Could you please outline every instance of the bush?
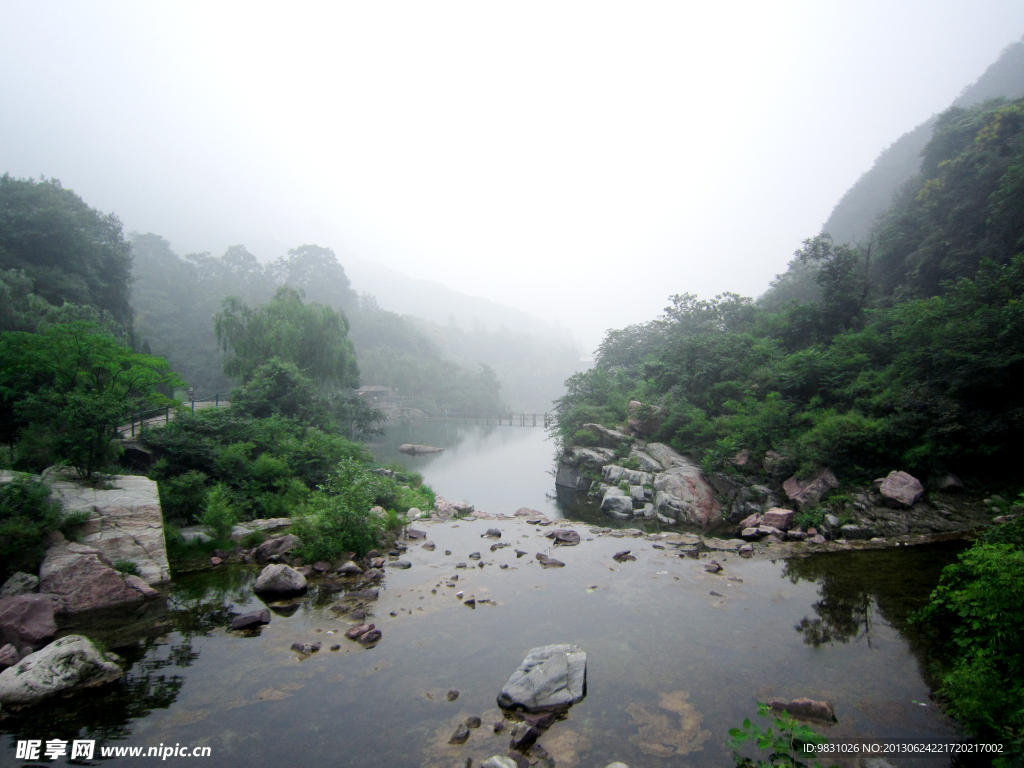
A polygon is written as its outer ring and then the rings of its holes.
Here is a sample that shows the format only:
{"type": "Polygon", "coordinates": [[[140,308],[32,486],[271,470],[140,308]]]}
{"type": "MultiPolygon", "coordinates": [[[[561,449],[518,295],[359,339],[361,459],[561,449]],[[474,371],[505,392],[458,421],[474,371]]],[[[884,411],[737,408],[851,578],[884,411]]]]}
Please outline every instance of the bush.
{"type": "Polygon", "coordinates": [[[190,470],[185,474],[160,480],[158,485],[161,507],[166,519],[177,520],[190,524],[198,520],[203,511],[207,495],[207,475],[197,470],[190,470]]]}
{"type": "MultiPolygon", "coordinates": [[[[1024,549],[1011,543],[990,543],[980,540],[960,556],[958,563],[946,567],[928,606],[915,616],[914,621],[926,624],[938,639],[947,670],[942,683],[942,691],[948,699],[950,713],[961,720],[976,738],[1003,740],[1018,760],[1024,753],[1024,549]]],[[[1015,540],[1022,531],[1007,525],[993,531],[991,537],[1015,540]]]]}
{"type": "Polygon", "coordinates": [[[115,570],[123,575],[129,575],[140,576],[140,571],[138,565],[134,562],[129,560],[118,560],[113,563],[114,570],[115,570]]]}
{"type": "Polygon", "coordinates": [[[377,545],[378,539],[384,528],[383,519],[370,513],[367,505],[357,511],[350,507],[342,496],[318,492],[302,507],[301,514],[291,530],[303,540],[303,546],[299,554],[305,561],[328,560],[339,560],[345,553],[353,551],[361,556],[377,545]]]}
{"type": "Polygon", "coordinates": [[[200,518],[200,523],[208,528],[212,537],[219,540],[228,540],[233,526],[238,522],[236,513],[232,505],[230,492],[222,485],[218,484],[208,492],[205,509],[200,518]]]}
{"type": "MultiPolygon", "coordinates": [[[[10,481],[0,484],[0,582],[4,581],[13,573],[19,571],[36,573],[46,551],[48,532],[61,529],[63,523],[60,504],[49,499],[50,489],[45,483],[26,477],[16,477],[10,481]]],[[[80,517],[68,522],[81,522],[80,517]]]]}
{"type": "MultiPolygon", "coordinates": [[[[807,764],[797,758],[804,756],[804,744],[821,744],[828,741],[808,726],[797,721],[787,713],[776,715],[765,703],[758,703],[758,715],[771,720],[771,725],[766,730],[746,719],[741,728],[730,729],[728,744],[732,750],[737,768],[807,768],[807,764]],[[760,750],[771,750],[767,760],[756,760],[739,754],[747,742],[754,742],[760,750]]],[[[819,764],[815,761],[812,766],[819,768],[819,764]]]]}

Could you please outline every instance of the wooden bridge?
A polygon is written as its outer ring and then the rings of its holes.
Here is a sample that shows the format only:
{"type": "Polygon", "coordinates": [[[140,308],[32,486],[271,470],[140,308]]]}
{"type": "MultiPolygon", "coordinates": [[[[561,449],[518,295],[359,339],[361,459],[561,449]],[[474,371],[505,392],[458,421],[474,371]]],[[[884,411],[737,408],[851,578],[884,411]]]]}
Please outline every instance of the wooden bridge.
{"type": "Polygon", "coordinates": [[[516,414],[511,413],[507,416],[467,416],[450,414],[442,416],[430,416],[427,420],[462,422],[466,424],[501,425],[529,427],[540,427],[548,428],[553,421],[553,415],[546,413],[529,413],[524,412],[516,414]]]}

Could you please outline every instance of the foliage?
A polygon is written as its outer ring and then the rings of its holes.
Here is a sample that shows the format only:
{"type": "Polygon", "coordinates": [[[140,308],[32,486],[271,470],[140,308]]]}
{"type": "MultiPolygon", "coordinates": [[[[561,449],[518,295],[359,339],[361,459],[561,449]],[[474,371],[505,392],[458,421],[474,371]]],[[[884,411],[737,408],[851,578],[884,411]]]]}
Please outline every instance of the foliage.
{"type": "Polygon", "coordinates": [[[1011,754],[1019,759],[1024,753],[1024,548],[1021,544],[1022,524],[1002,526],[989,534],[993,543],[981,539],[960,556],[958,563],[947,566],[929,604],[914,619],[933,630],[947,665],[941,691],[947,697],[951,714],[960,719],[971,733],[980,739],[997,739],[1005,742],[1011,754]]]}
{"type": "MultiPolygon", "coordinates": [[[[730,728],[728,744],[732,750],[737,768],[772,768],[776,767],[797,768],[807,768],[808,764],[800,759],[808,754],[804,751],[804,745],[815,745],[825,743],[826,739],[808,726],[799,722],[787,713],[775,714],[765,703],[758,703],[758,716],[770,719],[771,725],[765,729],[745,718],[742,728],[730,728]],[[759,750],[770,750],[767,759],[754,760],[739,754],[747,742],[753,742],[759,750]]],[[[816,760],[809,765],[820,768],[820,764],[816,760]]]]}
{"type": "Polygon", "coordinates": [[[284,362],[278,357],[274,357],[254,370],[251,376],[244,386],[234,389],[231,393],[231,406],[244,414],[257,419],[279,416],[291,419],[300,424],[313,426],[328,430],[334,428],[334,422],[326,403],[313,381],[302,373],[294,363],[284,362]]]}
{"type": "Polygon", "coordinates": [[[211,536],[215,539],[229,539],[232,528],[238,521],[237,515],[231,503],[231,493],[225,486],[219,484],[208,490],[205,508],[200,518],[200,523],[208,528],[211,536]]]}
{"type": "Polygon", "coordinates": [[[333,468],[346,457],[368,464],[373,458],[364,447],[341,437],[278,415],[258,420],[232,408],[204,409],[192,414],[186,408],[166,426],[147,430],[142,440],[161,455],[149,474],[172,496],[180,500],[180,514],[194,517],[197,511],[194,501],[198,480],[194,474],[187,489],[181,486],[182,480],[173,480],[194,471],[203,475],[206,487],[221,483],[230,491],[233,505],[241,520],[289,515],[320,485],[326,482],[333,468]]]}
{"type": "Polygon", "coordinates": [[[352,345],[347,336],[349,326],[345,316],[327,306],[313,303],[304,304],[299,291],[283,286],[269,302],[253,310],[235,296],[225,297],[222,311],[215,316],[215,330],[225,356],[224,367],[225,373],[246,383],[252,379],[257,368],[274,358],[295,364],[301,372],[322,387],[345,388],[358,386],[359,374],[352,345]]]}
{"type": "Polygon", "coordinates": [[[206,502],[207,488],[207,475],[201,471],[192,469],[183,474],[162,479],[157,483],[162,512],[166,519],[184,521],[190,523],[197,521],[206,502]]]}
{"type": "Polygon", "coordinates": [[[62,522],[60,504],[49,499],[50,488],[45,484],[27,477],[15,477],[12,481],[0,483],[0,584],[16,571],[36,573],[47,548],[47,533],[61,528],[62,522]]]}
{"type": "Polygon", "coordinates": [[[141,572],[138,566],[134,561],[122,559],[123,560],[116,560],[113,564],[114,570],[124,575],[130,575],[139,576],[141,572]]]}
{"type": "Polygon", "coordinates": [[[866,248],[838,244],[825,234],[805,241],[795,260],[812,269],[817,288],[811,301],[757,305],[729,293],[705,301],[689,295],[673,296],[662,317],[606,334],[594,369],[568,378],[566,395],[556,402],[555,434],[564,445],[590,443],[583,423],[619,424],[631,399],[663,407],[662,425],[653,437],[700,458],[706,471],[721,469],[733,447],[781,453],[785,469],[805,473],[825,464],[844,481],[866,482],[897,467],[912,472],[932,474],[951,469],[961,476],[985,478],[1015,471],[1017,447],[1024,438],[1024,390],[1014,384],[1024,375],[1024,220],[1024,104],[1024,100],[950,111],[939,120],[920,173],[901,196],[866,248]]]}
{"type": "Polygon", "coordinates": [[[58,180],[15,179],[5,173],[0,179],[0,271],[20,270],[34,282],[32,290],[50,305],[57,307],[69,303],[108,312],[128,333],[132,327],[132,311],[129,305],[132,259],[130,246],[123,238],[120,221],[112,214],[105,215],[88,206],[73,191],[64,189],[58,180]]]}
{"type": "Polygon", "coordinates": [[[157,389],[181,383],[163,359],[133,352],[92,322],[77,321],[45,327],[40,333],[10,332],[0,334],[0,398],[8,415],[2,428],[7,435],[25,430],[31,425],[44,430],[54,458],[69,463],[84,477],[90,477],[113,458],[115,449],[112,443],[118,426],[131,412],[169,402],[157,389]]]}

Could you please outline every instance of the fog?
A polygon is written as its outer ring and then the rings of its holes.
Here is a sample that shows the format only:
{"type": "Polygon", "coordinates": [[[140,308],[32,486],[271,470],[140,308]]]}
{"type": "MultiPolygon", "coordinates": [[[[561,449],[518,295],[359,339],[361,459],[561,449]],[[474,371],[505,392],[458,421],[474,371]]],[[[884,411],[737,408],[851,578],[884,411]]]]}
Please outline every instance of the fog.
{"type": "Polygon", "coordinates": [[[1016,0],[849,3],[482,4],[478,3],[0,3],[4,34],[0,55],[0,173],[58,178],[96,208],[117,213],[127,230],[165,235],[178,252],[213,251],[241,242],[265,260],[309,241],[334,248],[344,265],[367,261],[518,308],[568,328],[590,349],[606,329],[653,318],[673,293],[758,295],[805,238],[817,232],[842,194],[889,143],[945,107],[1024,31],[1024,7],[1016,0]]]}

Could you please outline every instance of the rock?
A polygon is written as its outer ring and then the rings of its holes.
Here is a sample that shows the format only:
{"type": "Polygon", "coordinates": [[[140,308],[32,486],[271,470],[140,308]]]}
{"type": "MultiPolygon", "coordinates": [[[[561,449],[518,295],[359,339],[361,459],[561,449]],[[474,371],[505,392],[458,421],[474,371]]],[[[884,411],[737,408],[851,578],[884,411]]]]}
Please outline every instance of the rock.
{"type": "Polygon", "coordinates": [[[605,768],[628,768],[630,767],[626,764],[618,761],[605,766],[605,768]]]}
{"type": "Polygon", "coordinates": [[[664,467],[645,452],[633,447],[630,452],[630,458],[634,459],[642,472],[653,474],[663,471],[664,467]]]}
{"type": "Polygon", "coordinates": [[[14,665],[21,659],[17,649],[14,644],[9,643],[0,647],[0,671],[14,665]]]}
{"type": "Polygon", "coordinates": [[[822,535],[818,534],[810,538],[808,541],[813,544],[820,545],[825,544],[827,540],[822,535]]]}
{"type": "Polygon", "coordinates": [[[426,532],[419,530],[409,528],[411,529],[407,529],[407,535],[410,540],[415,540],[426,539],[426,532]]]}
{"type": "Polygon", "coordinates": [[[630,485],[650,485],[653,481],[653,476],[649,473],[629,469],[613,464],[602,466],[602,479],[607,484],[616,486],[623,481],[630,485]]]}
{"type": "Polygon", "coordinates": [[[564,567],[565,563],[550,557],[543,553],[537,553],[536,556],[537,561],[544,567],[564,567]]]}
{"type": "Polygon", "coordinates": [[[345,631],[344,635],[347,639],[356,640],[362,635],[373,630],[376,626],[373,624],[361,624],[354,626],[345,631]]]}
{"type": "Polygon", "coordinates": [[[738,552],[741,556],[748,557],[753,555],[754,549],[752,545],[748,543],[749,544],[745,544],[739,548],[738,552]]]}
{"type": "Polygon", "coordinates": [[[785,537],[785,532],[774,527],[762,524],[758,527],[757,532],[759,537],[774,536],[781,540],[785,537]]]}
{"type": "Polygon", "coordinates": [[[410,455],[414,455],[429,454],[443,452],[443,448],[425,445],[409,444],[401,444],[398,449],[401,452],[410,455]]]}
{"type": "Polygon", "coordinates": [[[538,511],[527,508],[519,508],[514,514],[515,517],[542,517],[544,514],[538,511]]]}
{"type": "Polygon", "coordinates": [[[434,513],[437,518],[443,521],[446,521],[459,516],[459,511],[456,505],[440,496],[435,496],[434,507],[434,513]]]}
{"type": "Polygon", "coordinates": [[[26,646],[37,647],[54,635],[57,628],[54,616],[54,599],[48,594],[23,594],[0,599],[0,645],[10,643],[19,648],[26,646]]]}
{"type": "Polygon", "coordinates": [[[408,569],[412,567],[412,563],[408,561],[404,560],[397,560],[391,564],[392,567],[398,569],[408,569]]]}
{"type": "Polygon", "coordinates": [[[731,464],[736,467],[741,469],[754,467],[753,453],[748,449],[741,449],[730,461],[731,464]]]}
{"type": "Polygon", "coordinates": [[[231,629],[236,630],[245,629],[249,629],[270,623],[271,619],[271,614],[268,608],[243,614],[236,617],[231,621],[231,629]]]}
{"type": "Polygon", "coordinates": [[[613,557],[615,561],[620,563],[631,560],[635,562],[636,557],[632,555],[630,550],[624,550],[616,553],[613,557]]]}
{"type": "Polygon", "coordinates": [[[431,541],[425,541],[421,546],[421,548],[430,551],[435,551],[436,545],[431,541]]]}
{"type": "Polygon", "coordinates": [[[464,744],[468,739],[470,735],[470,729],[463,723],[461,723],[448,741],[449,744],[464,744]]]}
{"type": "Polygon", "coordinates": [[[182,540],[186,542],[190,542],[197,541],[205,543],[214,540],[204,531],[202,526],[189,526],[180,530],[179,534],[182,540]]]}
{"type": "Polygon", "coordinates": [[[518,726],[513,734],[510,744],[510,749],[525,751],[535,744],[540,735],[538,729],[530,725],[523,723],[518,726]]]}
{"type": "Polygon", "coordinates": [[[497,700],[499,706],[505,709],[523,709],[531,713],[563,710],[582,700],[585,694],[586,676],[586,654],[577,645],[559,644],[533,648],[503,688],[497,700]]]}
{"type": "Polygon", "coordinates": [[[68,635],[51,643],[41,650],[27,656],[17,663],[0,673],[0,705],[22,705],[33,704],[55,695],[66,695],[81,688],[97,686],[120,679],[124,672],[111,658],[99,651],[89,639],[78,635],[68,635]]]}
{"type": "Polygon", "coordinates": [[[630,400],[627,407],[627,426],[637,434],[651,436],[660,428],[664,417],[662,408],[645,404],[635,400],[630,400]]]}
{"type": "Polygon", "coordinates": [[[883,480],[879,491],[885,501],[892,506],[909,508],[919,501],[924,494],[924,488],[918,480],[906,472],[898,471],[893,471],[883,480]]]}
{"type": "Polygon", "coordinates": [[[761,534],[758,528],[752,527],[744,528],[741,532],[741,537],[746,540],[751,541],[759,540],[761,538],[761,534]]]}
{"type": "Polygon", "coordinates": [[[354,561],[350,560],[343,564],[337,569],[336,573],[345,576],[354,576],[363,574],[363,569],[358,566],[354,561]]]}
{"type": "Polygon", "coordinates": [[[773,475],[780,466],[783,461],[784,457],[776,451],[768,450],[762,462],[762,466],[766,472],[773,475]]]}
{"type": "Polygon", "coordinates": [[[777,712],[787,711],[794,718],[825,723],[831,723],[836,722],[836,718],[833,705],[829,702],[812,700],[808,698],[799,698],[788,702],[777,700],[770,700],[767,705],[773,710],[777,712]]]}
{"type": "Polygon", "coordinates": [[[961,493],[966,489],[961,479],[952,473],[948,473],[935,479],[931,486],[937,491],[945,493],[961,493]]]}
{"type": "Polygon", "coordinates": [[[162,513],[156,483],[144,476],[125,475],[111,477],[112,489],[93,489],[60,479],[51,482],[51,498],[61,503],[64,514],[72,512],[87,512],[90,518],[80,529],[81,543],[98,551],[109,564],[125,559],[135,563],[142,578],[150,585],[171,579],[166,553],[162,513]]]}
{"type": "Polygon", "coordinates": [[[382,637],[382,632],[378,629],[372,629],[358,637],[358,642],[364,646],[368,646],[376,644],[382,637]]]}
{"type": "Polygon", "coordinates": [[[216,567],[223,563],[223,560],[219,557],[210,557],[210,564],[216,567]]]}
{"type": "Polygon", "coordinates": [[[100,551],[93,547],[72,542],[65,542],[50,547],[40,567],[40,592],[55,596],[54,609],[57,613],[69,614],[136,603],[159,594],[138,577],[123,576],[115,570],[100,551]]]}
{"type": "Polygon", "coordinates": [[[840,533],[842,537],[848,540],[863,540],[870,539],[876,536],[875,531],[868,527],[851,524],[845,524],[840,529],[840,533]]]}
{"type": "Polygon", "coordinates": [[[517,762],[507,756],[495,755],[486,760],[481,766],[481,768],[517,768],[517,762]]]}
{"type": "Polygon", "coordinates": [[[500,530],[495,528],[489,528],[484,535],[486,537],[497,538],[501,538],[502,534],[500,530]]]}
{"type": "Polygon", "coordinates": [[[720,573],[723,569],[721,565],[717,561],[713,560],[704,565],[704,571],[715,574],[720,573]]]}
{"type": "Polygon", "coordinates": [[[771,526],[782,531],[787,531],[793,526],[794,516],[795,513],[791,510],[776,507],[768,510],[764,513],[760,525],[771,526]]]}
{"type": "Polygon", "coordinates": [[[326,573],[330,568],[330,563],[326,561],[316,561],[312,566],[313,571],[319,574],[326,573]]]}
{"type": "Polygon", "coordinates": [[[808,538],[808,534],[804,532],[796,530],[791,530],[786,532],[786,540],[791,541],[803,541],[808,538]]]}
{"type": "Polygon", "coordinates": [[[300,538],[292,534],[288,534],[275,538],[269,539],[258,546],[252,553],[257,560],[266,560],[275,555],[279,556],[284,555],[293,550],[301,547],[303,543],[300,538]]]}
{"type": "Polygon", "coordinates": [[[795,503],[800,510],[818,504],[830,491],[839,487],[838,481],[833,473],[828,468],[819,470],[810,477],[803,480],[798,479],[795,475],[786,480],[783,484],[783,488],[789,499],[795,503]]]}
{"type": "Polygon", "coordinates": [[[744,541],[737,539],[726,540],[714,538],[709,538],[703,541],[703,545],[709,550],[727,552],[738,551],[744,545],[744,541]]]}
{"type": "Polygon", "coordinates": [[[33,593],[38,591],[39,580],[37,576],[22,572],[15,572],[0,588],[0,601],[4,598],[33,593]]]}
{"type": "Polygon", "coordinates": [[[653,485],[655,492],[654,504],[658,513],[681,523],[706,527],[720,518],[720,508],[714,489],[705,479],[699,466],[686,457],[682,456],[665,444],[652,443],[647,446],[647,452],[666,468],[665,472],[655,475],[653,485]]]}
{"type": "Polygon", "coordinates": [[[364,579],[368,581],[376,581],[381,579],[385,576],[383,572],[375,568],[371,568],[363,574],[364,579]]]}
{"type": "Polygon", "coordinates": [[[592,423],[586,423],[581,426],[581,429],[587,429],[595,433],[599,436],[601,448],[618,448],[619,446],[633,442],[633,438],[616,430],[609,429],[600,424],[592,423]]]}
{"type": "Polygon", "coordinates": [[[265,567],[261,572],[254,586],[254,591],[270,594],[291,594],[305,591],[307,587],[306,578],[296,570],[284,564],[272,564],[265,567]]]}
{"type": "Polygon", "coordinates": [[[545,537],[553,539],[556,545],[573,546],[580,544],[580,537],[578,533],[573,530],[560,529],[549,532],[545,537]]]}
{"type": "Polygon", "coordinates": [[[460,692],[454,689],[451,689],[447,692],[446,697],[447,701],[452,702],[458,699],[460,692]]]}
{"type": "Polygon", "coordinates": [[[763,539],[763,543],[772,544],[782,543],[783,538],[777,535],[773,534],[769,535],[763,539]]]}
{"type": "Polygon", "coordinates": [[[606,492],[601,504],[601,510],[607,514],[622,519],[632,517],[633,511],[633,503],[631,498],[627,496],[618,488],[609,488],[606,492]]]}

